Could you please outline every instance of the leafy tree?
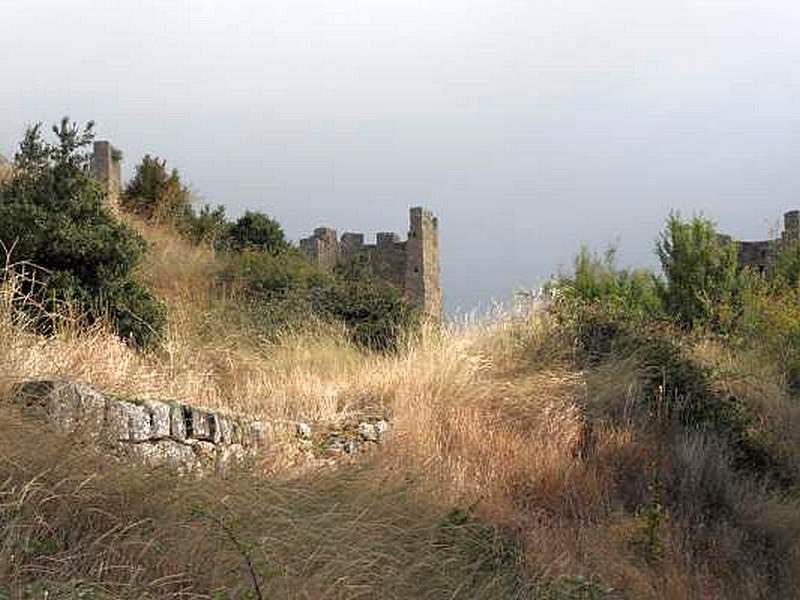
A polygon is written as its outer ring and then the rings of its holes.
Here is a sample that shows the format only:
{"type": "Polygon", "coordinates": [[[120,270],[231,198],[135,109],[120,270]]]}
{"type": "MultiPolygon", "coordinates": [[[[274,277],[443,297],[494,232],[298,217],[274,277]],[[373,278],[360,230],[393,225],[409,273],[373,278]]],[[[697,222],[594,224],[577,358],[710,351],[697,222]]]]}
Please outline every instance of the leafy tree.
{"type": "Polygon", "coordinates": [[[29,307],[43,331],[52,330],[52,315],[67,303],[79,307],[86,323],[109,317],[121,336],[139,346],[145,346],[157,340],[165,325],[165,309],[133,276],[146,248],[146,242],[135,232],[117,219],[108,208],[102,187],[90,174],[86,149],[94,138],[92,122],[82,129],[64,117],[59,126],[52,127],[57,140],[55,144],[43,141],[40,124],[27,129],[15,158],[13,173],[10,179],[0,186],[0,240],[13,252],[12,259],[35,265],[43,270],[35,286],[29,282],[26,290],[37,302],[29,307]]]}
{"type": "Polygon", "coordinates": [[[657,251],[666,280],[660,291],[667,310],[685,325],[705,324],[717,329],[727,329],[734,318],[739,300],[738,257],[736,244],[719,236],[710,220],[700,217],[685,221],[673,212],[668,218],[666,226],[657,243],[657,251]]]}
{"type": "Polygon", "coordinates": [[[167,171],[165,160],[147,154],[136,168],[135,176],[127,185],[121,201],[122,208],[154,223],[168,223],[176,225],[181,224],[191,214],[191,192],[182,184],[178,170],[167,171]]]}
{"type": "Polygon", "coordinates": [[[231,225],[227,240],[230,248],[237,251],[242,251],[247,249],[261,251],[274,255],[280,254],[288,248],[284,233],[279,223],[262,212],[246,211],[244,215],[231,225]]]}
{"type": "Polygon", "coordinates": [[[191,242],[197,245],[203,244],[209,246],[212,250],[216,248],[219,242],[227,237],[230,226],[226,218],[225,207],[221,205],[213,208],[208,204],[204,204],[196,214],[193,209],[188,215],[183,225],[182,229],[191,242]]]}

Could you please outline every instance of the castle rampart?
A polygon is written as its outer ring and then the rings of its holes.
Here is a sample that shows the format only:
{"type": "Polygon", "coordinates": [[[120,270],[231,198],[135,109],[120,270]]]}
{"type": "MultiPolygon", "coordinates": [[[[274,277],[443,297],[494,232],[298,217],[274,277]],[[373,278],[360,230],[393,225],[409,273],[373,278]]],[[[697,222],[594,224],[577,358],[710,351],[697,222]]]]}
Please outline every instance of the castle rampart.
{"type": "MultiPolygon", "coordinates": [[[[784,213],[784,227],[779,238],[761,241],[736,241],[738,248],[738,261],[741,268],[748,267],[758,273],[767,274],[772,271],[778,254],[783,245],[800,240],[800,211],[795,210],[784,213]]],[[[733,241],[730,236],[724,235],[720,237],[726,241],[733,241]]]]}
{"type": "Polygon", "coordinates": [[[338,240],[336,230],[324,227],[315,229],[313,235],[300,241],[300,247],[314,263],[327,270],[345,261],[363,257],[373,275],[392,284],[404,293],[406,298],[426,315],[438,319],[442,312],[442,293],[440,283],[438,236],[438,221],[431,211],[420,207],[410,208],[410,224],[407,241],[401,241],[398,235],[392,232],[377,232],[375,244],[364,244],[364,234],[345,232],[338,240]]]}

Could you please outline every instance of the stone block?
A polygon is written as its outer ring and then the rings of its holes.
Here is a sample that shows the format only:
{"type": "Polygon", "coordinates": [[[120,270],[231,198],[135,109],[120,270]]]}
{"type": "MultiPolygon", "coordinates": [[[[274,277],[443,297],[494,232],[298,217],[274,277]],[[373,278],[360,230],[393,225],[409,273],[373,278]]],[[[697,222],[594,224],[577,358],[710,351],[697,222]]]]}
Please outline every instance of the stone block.
{"type": "Polygon", "coordinates": [[[181,442],[185,442],[187,439],[186,414],[186,407],[174,405],[170,407],[170,437],[175,440],[181,442]]]}
{"type": "Polygon", "coordinates": [[[221,446],[217,448],[216,463],[216,470],[219,472],[231,467],[239,465],[245,462],[249,454],[246,448],[240,444],[230,444],[221,446]]]}
{"type": "Polygon", "coordinates": [[[214,422],[210,413],[196,409],[191,409],[191,437],[194,439],[204,441],[213,441],[213,432],[214,422]]]}
{"type": "Polygon", "coordinates": [[[204,469],[215,469],[217,464],[217,449],[215,445],[208,441],[198,441],[191,448],[197,461],[199,466],[204,469]]]}
{"type": "Polygon", "coordinates": [[[127,456],[140,461],[150,466],[163,466],[171,468],[183,473],[194,471],[198,466],[198,461],[191,447],[168,439],[155,441],[151,443],[135,444],[128,446],[125,450],[127,456]]]}
{"type": "Polygon", "coordinates": [[[171,434],[171,406],[165,403],[153,400],[144,401],[144,405],[149,414],[150,422],[150,433],[149,437],[152,439],[158,439],[169,438],[171,434]]]}
{"type": "Polygon", "coordinates": [[[112,438],[123,441],[138,442],[149,440],[151,430],[150,415],[144,406],[121,400],[109,400],[107,405],[106,418],[106,425],[108,433],[112,438]]]}
{"type": "Polygon", "coordinates": [[[105,397],[89,386],[66,381],[46,380],[27,382],[16,387],[12,395],[18,404],[22,405],[26,410],[45,418],[61,431],[71,433],[79,430],[93,434],[98,433],[102,430],[105,417],[106,401],[105,397]]]}
{"type": "Polygon", "coordinates": [[[207,413],[207,421],[209,432],[209,440],[215,444],[220,444],[222,441],[222,434],[220,422],[221,420],[217,414],[213,413],[207,413]]]}
{"type": "Polygon", "coordinates": [[[217,414],[217,423],[219,434],[220,442],[226,444],[236,443],[234,429],[235,428],[234,424],[229,417],[224,417],[217,414]]]}

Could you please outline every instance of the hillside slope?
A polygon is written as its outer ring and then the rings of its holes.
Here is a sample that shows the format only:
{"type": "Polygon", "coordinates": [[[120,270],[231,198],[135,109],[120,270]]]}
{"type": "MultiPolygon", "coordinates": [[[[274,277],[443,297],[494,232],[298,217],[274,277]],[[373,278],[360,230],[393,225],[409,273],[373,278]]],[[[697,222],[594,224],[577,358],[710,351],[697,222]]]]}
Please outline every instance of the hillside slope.
{"type": "Polygon", "coordinates": [[[800,467],[800,411],[770,366],[731,349],[712,338],[653,331],[629,354],[610,354],[588,361],[579,352],[574,332],[541,308],[484,323],[427,331],[396,354],[380,355],[357,349],[337,330],[313,324],[272,337],[261,336],[239,309],[238,291],[210,285],[221,259],[205,249],[185,244],[167,231],[139,225],[153,244],[143,275],[169,307],[170,331],[162,352],[143,356],[100,327],[88,332],[68,328],[47,339],[28,333],[10,309],[14,282],[7,282],[0,302],[0,392],[6,395],[15,381],[56,376],[90,382],[103,389],[133,396],[154,396],[277,419],[335,422],[362,411],[380,411],[391,419],[394,431],[384,450],[321,472],[298,470],[295,459],[274,451],[251,470],[196,481],[114,464],[71,440],[42,448],[35,427],[7,406],[0,406],[0,491],[0,587],[13,597],[48,589],[51,597],[70,597],[77,588],[88,597],[159,598],[792,598],[799,597],[800,511],[793,492],[800,467]],[[686,398],[702,393],[703,407],[728,429],[685,419],[686,398]],[[731,405],[752,417],[745,422],[726,420],[731,405]]]}

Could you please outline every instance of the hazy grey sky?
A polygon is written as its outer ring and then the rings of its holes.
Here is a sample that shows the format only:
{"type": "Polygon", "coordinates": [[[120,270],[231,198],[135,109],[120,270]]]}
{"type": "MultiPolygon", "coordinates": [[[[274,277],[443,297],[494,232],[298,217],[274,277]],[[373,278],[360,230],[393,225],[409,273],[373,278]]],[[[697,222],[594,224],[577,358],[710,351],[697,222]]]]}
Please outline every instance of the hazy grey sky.
{"type": "Polygon", "coordinates": [[[449,309],[507,297],[516,286],[534,286],[570,260],[582,241],[601,250],[607,242],[619,238],[624,263],[652,263],[653,241],[669,209],[705,212],[733,234],[747,238],[765,237],[785,210],[800,205],[800,2],[785,0],[527,0],[138,0],[130,2],[83,0],[0,0],[0,152],[11,155],[27,122],[54,122],[61,116],[97,121],[99,137],[108,138],[125,152],[127,172],[146,151],[163,156],[210,202],[225,204],[233,216],[250,207],[276,216],[294,240],[320,223],[357,231],[406,230],[409,205],[429,205],[440,217],[444,285],[449,309]]]}

